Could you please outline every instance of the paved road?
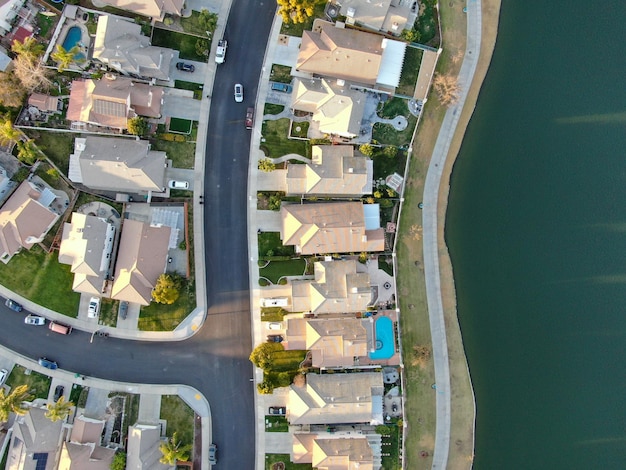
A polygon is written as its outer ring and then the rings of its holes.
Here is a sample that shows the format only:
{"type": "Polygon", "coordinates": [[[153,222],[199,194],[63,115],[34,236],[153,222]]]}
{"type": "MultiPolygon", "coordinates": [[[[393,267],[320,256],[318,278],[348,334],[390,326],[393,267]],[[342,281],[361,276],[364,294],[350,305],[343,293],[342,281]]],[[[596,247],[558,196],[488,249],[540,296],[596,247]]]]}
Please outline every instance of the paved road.
{"type": "Polygon", "coordinates": [[[451,399],[449,361],[441,292],[439,260],[437,206],[441,178],[450,145],[475,72],[480,50],[482,21],[480,0],[469,0],[467,8],[467,47],[458,79],[462,89],[459,101],[446,112],[433,153],[425,181],[423,208],[424,263],[428,306],[433,349],[436,386],[436,433],[432,469],[445,469],[447,465],[450,445],[451,413],[450,397],[451,399]]]}
{"type": "Polygon", "coordinates": [[[249,380],[252,376],[252,366],[248,359],[252,347],[248,276],[247,205],[247,180],[250,131],[245,130],[244,119],[246,107],[253,105],[268,36],[276,6],[270,2],[254,2],[235,0],[231,6],[226,33],[229,43],[227,62],[217,68],[207,134],[204,196],[205,240],[195,240],[205,245],[207,280],[197,279],[206,283],[208,314],[202,329],[193,337],[185,341],[164,343],[132,341],[97,337],[90,343],[91,334],[76,330],[69,336],[56,335],[45,328],[24,325],[23,316],[2,307],[0,311],[0,336],[2,344],[20,354],[35,359],[43,355],[58,361],[61,368],[88,376],[133,383],[178,383],[193,386],[205,395],[211,406],[213,437],[219,448],[218,464],[214,469],[224,468],[253,469],[255,464],[254,386],[249,380]],[[234,102],[232,88],[236,81],[245,86],[245,102],[238,105],[234,102]]]}

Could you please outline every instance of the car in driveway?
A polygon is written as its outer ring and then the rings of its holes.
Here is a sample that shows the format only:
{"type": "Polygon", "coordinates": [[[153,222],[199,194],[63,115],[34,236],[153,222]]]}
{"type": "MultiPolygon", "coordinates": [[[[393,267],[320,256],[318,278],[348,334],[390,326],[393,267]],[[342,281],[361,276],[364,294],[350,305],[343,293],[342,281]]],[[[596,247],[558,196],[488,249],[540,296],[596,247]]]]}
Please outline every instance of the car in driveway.
{"type": "Polygon", "coordinates": [[[91,318],[95,318],[97,317],[99,313],[100,303],[100,298],[96,297],[92,297],[89,302],[88,309],[88,317],[91,318]]]}
{"type": "Polygon", "coordinates": [[[268,326],[268,329],[273,330],[279,330],[283,329],[283,324],[279,322],[270,322],[268,326]]]}
{"type": "Polygon", "coordinates": [[[189,188],[189,183],[188,181],[176,180],[170,180],[168,184],[169,188],[172,189],[188,190],[189,188]]]}
{"type": "Polygon", "coordinates": [[[56,386],[54,393],[53,401],[56,402],[58,401],[61,396],[62,396],[64,391],[64,387],[61,385],[57,385],[59,386],[56,386]]]}
{"type": "Polygon", "coordinates": [[[234,85],[234,98],[235,102],[239,103],[243,102],[244,98],[243,91],[243,86],[238,83],[234,85]]]}
{"type": "Polygon", "coordinates": [[[123,319],[126,319],[127,317],[129,303],[126,301],[121,301],[120,303],[118,312],[120,317],[123,319]]]}
{"type": "Polygon", "coordinates": [[[196,67],[192,64],[188,64],[184,62],[178,62],[176,65],[177,70],[187,72],[194,72],[196,67]]]}
{"type": "Polygon", "coordinates": [[[43,317],[37,315],[31,314],[26,316],[24,322],[28,325],[37,325],[35,326],[45,325],[46,321],[47,320],[43,317]]]}
{"type": "Polygon", "coordinates": [[[39,365],[49,369],[54,370],[58,368],[58,365],[56,361],[50,360],[45,357],[41,357],[38,361],[39,365]]]}
{"type": "Polygon", "coordinates": [[[268,335],[267,337],[267,341],[270,342],[274,342],[279,343],[283,341],[283,336],[279,335],[268,335]]]}
{"type": "Polygon", "coordinates": [[[268,410],[270,416],[271,415],[285,415],[286,413],[286,407],[284,406],[270,406],[268,410]]]}
{"type": "Polygon", "coordinates": [[[12,310],[16,312],[20,312],[23,310],[23,306],[17,302],[11,299],[7,299],[5,302],[5,305],[12,310]]]}
{"type": "Polygon", "coordinates": [[[217,452],[217,448],[216,444],[212,443],[213,444],[210,444],[208,449],[209,461],[209,465],[213,465],[217,464],[217,455],[216,457],[217,452]]]}
{"type": "Polygon", "coordinates": [[[286,93],[291,93],[292,91],[292,86],[289,84],[280,83],[276,82],[272,82],[271,86],[271,90],[276,91],[278,91],[286,93]]]}

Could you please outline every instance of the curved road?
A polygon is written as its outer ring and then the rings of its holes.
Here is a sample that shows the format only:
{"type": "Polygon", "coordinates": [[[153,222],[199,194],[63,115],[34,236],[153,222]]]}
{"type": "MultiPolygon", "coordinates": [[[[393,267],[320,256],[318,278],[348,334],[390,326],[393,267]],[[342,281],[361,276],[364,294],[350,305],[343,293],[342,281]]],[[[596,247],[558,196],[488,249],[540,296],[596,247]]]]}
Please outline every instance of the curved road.
{"type": "Polygon", "coordinates": [[[234,0],[231,8],[225,35],[229,41],[226,64],[218,66],[214,83],[206,146],[204,207],[205,236],[207,315],[204,325],[196,335],[184,341],[163,343],[132,341],[97,337],[90,343],[91,334],[77,331],[68,336],[51,333],[48,329],[24,326],[23,316],[4,309],[0,315],[1,344],[20,354],[35,359],[43,355],[56,360],[63,369],[90,376],[117,381],[140,383],[178,383],[193,386],[205,395],[211,406],[213,437],[219,449],[217,468],[253,469],[255,465],[254,385],[249,380],[252,376],[252,366],[248,359],[252,346],[248,276],[247,205],[247,181],[250,132],[245,130],[244,119],[246,107],[253,105],[268,37],[276,7],[272,2],[254,2],[234,0]],[[237,82],[244,84],[244,103],[234,103],[232,86],[237,82]]]}

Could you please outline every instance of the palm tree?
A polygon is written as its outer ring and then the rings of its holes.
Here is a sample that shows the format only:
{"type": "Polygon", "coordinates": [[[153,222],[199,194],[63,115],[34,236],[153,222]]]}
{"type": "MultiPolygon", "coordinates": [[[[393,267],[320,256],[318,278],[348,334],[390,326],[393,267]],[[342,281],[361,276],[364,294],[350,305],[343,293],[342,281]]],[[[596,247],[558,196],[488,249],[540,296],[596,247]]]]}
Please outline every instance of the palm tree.
{"type": "Polygon", "coordinates": [[[19,160],[28,165],[32,165],[37,159],[40,155],[40,151],[35,144],[33,139],[30,139],[24,142],[20,141],[17,142],[18,152],[17,156],[19,160]]]}
{"type": "Polygon", "coordinates": [[[190,451],[192,448],[192,444],[182,445],[181,441],[178,440],[177,434],[175,431],[171,438],[161,444],[159,449],[163,455],[160,459],[160,462],[167,465],[173,465],[180,461],[185,462],[189,460],[190,455],[190,451]]]}
{"type": "Polygon", "coordinates": [[[80,49],[78,45],[76,45],[69,50],[64,49],[62,46],[57,44],[56,49],[50,56],[57,63],[58,71],[61,72],[66,69],[74,62],[81,62],[85,60],[84,58],[79,58],[76,56],[80,53],[80,49]]]}
{"type": "Polygon", "coordinates": [[[7,422],[10,412],[13,412],[20,415],[26,414],[27,408],[23,406],[23,402],[32,400],[33,396],[28,393],[28,385],[25,384],[15,387],[7,396],[4,388],[0,388],[0,422],[7,422]]]}
{"type": "Polygon", "coordinates": [[[11,143],[20,141],[22,135],[21,131],[15,128],[10,120],[6,119],[0,126],[0,143],[4,145],[11,143]]]}
{"type": "Polygon", "coordinates": [[[49,419],[54,422],[65,419],[70,413],[71,409],[74,405],[71,401],[67,402],[65,400],[65,396],[60,396],[56,403],[51,403],[47,404],[47,411],[45,416],[49,419]]]}
{"type": "Polygon", "coordinates": [[[28,37],[22,42],[18,41],[14,41],[11,50],[15,53],[26,57],[33,62],[43,55],[44,51],[44,46],[36,41],[33,37],[28,37]]]}

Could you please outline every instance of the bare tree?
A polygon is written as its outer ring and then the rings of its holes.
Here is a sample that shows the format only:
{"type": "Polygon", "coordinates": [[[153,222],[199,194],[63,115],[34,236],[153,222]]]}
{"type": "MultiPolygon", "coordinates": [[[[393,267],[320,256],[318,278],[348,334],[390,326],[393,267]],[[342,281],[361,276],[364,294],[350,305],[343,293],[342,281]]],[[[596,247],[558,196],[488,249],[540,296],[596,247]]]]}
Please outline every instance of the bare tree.
{"type": "Polygon", "coordinates": [[[434,77],[433,82],[433,87],[438,96],[440,102],[444,107],[449,107],[458,101],[461,89],[456,77],[454,77],[437,73],[434,77]]]}
{"type": "Polygon", "coordinates": [[[21,107],[24,98],[25,92],[19,79],[12,73],[0,72],[0,104],[9,107],[21,107]]]}
{"type": "Polygon", "coordinates": [[[47,90],[53,84],[50,78],[52,71],[44,67],[39,61],[31,61],[27,55],[20,55],[13,61],[14,65],[14,72],[28,93],[31,93],[38,89],[47,90]]]}

